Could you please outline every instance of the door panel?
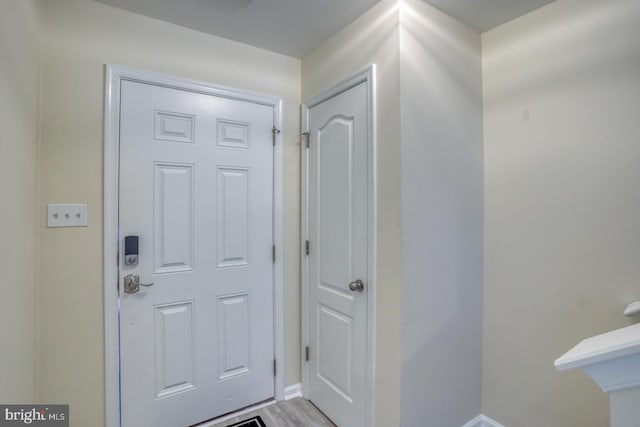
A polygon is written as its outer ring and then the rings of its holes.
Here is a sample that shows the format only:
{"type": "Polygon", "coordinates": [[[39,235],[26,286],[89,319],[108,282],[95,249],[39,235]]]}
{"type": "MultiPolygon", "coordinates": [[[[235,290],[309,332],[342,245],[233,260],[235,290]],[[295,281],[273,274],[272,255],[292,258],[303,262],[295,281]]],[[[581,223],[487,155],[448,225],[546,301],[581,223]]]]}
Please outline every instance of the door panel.
{"type": "Polygon", "coordinates": [[[345,315],[319,303],[318,308],[318,337],[319,349],[317,366],[318,378],[349,402],[353,402],[351,385],[352,374],[351,370],[353,349],[352,345],[353,339],[353,318],[345,315]]]}
{"type": "Polygon", "coordinates": [[[153,216],[155,220],[154,241],[155,274],[173,272],[188,271],[192,270],[192,257],[194,237],[193,228],[193,165],[187,165],[155,163],[154,168],[154,211],[153,216]]]}
{"type": "Polygon", "coordinates": [[[308,337],[310,348],[310,358],[308,368],[308,397],[340,427],[364,427],[366,422],[367,335],[368,327],[368,214],[368,103],[366,83],[362,83],[310,108],[308,112],[309,130],[308,175],[308,232],[310,243],[310,253],[308,259],[308,337]],[[348,285],[358,279],[366,285],[363,292],[351,291],[348,285]]]}
{"type": "Polygon", "coordinates": [[[249,169],[219,168],[217,176],[218,188],[217,208],[218,220],[218,267],[249,265],[249,218],[250,214],[249,185],[249,169]]]}
{"type": "Polygon", "coordinates": [[[249,304],[249,294],[231,296],[218,298],[218,330],[219,343],[218,347],[219,357],[219,380],[226,380],[252,371],[250,362],[252,337],[251,332],[249,304]]]}
{"type": "Polygon", "coordinates": [[[121,93],[119,236],[139,235],[139,265],[124,265],[123,255],[120,261],[120,281],[128,274],[138,274],[142,283],[153,282],[153,286],[143,287],[135,294],[120,293],[121,376],[122,418],[124,427],[150,426],[161,427],[189,426],[272,397],[274,393],[273,354],[273,266],[271,252],[273,241],[273,108],[253,103],[124,80],[121,93]]]}
{"type": "Polygon", "coordinates": [[[156,398],[160,398],[186,391],[194,388],[194,373],[195,363],[194,346],[193,303],[189,301],[159,306],[154,307],[155,354],[156,366],[156,398]]]}

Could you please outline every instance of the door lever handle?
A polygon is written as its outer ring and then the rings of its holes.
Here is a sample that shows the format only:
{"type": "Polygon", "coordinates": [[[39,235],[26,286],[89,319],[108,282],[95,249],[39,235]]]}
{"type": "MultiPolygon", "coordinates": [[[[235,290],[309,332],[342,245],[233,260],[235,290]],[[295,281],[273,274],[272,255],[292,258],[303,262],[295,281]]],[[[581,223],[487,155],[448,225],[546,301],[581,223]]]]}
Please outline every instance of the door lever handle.
{"type": "Polygon", "coordinates": [[[153,283],[148,284],[140,283],[139,279],[139,275],[135,274],[130,274],[124,277],[124,289],[125,293],[134,294],[138,292],[141,286],[148,287],[153,286],[153,283]]]}
{"type": "Polygon", "coordinates": [[[358,279],[354,281],[349,283],[349,289],[353,292],[363,292],[364,288],[364,284],[362,280],[360,279],[358,279]]]}

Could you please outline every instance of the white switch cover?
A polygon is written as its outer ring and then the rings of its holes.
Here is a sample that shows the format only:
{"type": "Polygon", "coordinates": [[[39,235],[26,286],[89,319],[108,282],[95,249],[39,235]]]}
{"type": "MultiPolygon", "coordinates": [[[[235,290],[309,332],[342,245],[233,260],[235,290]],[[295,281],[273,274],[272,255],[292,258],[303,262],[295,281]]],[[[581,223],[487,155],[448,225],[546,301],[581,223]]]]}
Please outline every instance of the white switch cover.
{"type": "Polygon", "coordinates": [[[87,204],[47,204],[47,227],[87,227],[87,204]]]}

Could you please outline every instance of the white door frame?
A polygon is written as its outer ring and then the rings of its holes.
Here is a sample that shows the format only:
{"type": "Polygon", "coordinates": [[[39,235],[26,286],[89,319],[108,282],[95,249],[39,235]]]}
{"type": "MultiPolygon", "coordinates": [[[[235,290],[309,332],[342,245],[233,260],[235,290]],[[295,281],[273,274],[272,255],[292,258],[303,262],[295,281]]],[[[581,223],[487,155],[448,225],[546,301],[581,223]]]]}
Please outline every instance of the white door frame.
{"type": "MultiPolygon", "coordinates": [[[[309,130],[309,109],[362,83],[367,84],[368,134],[367,146],[368,150],[368,237],[368,275],[367,292],[368,318],[367,341],[367,367],[366,426],[375,427],[375,360],[376,338],[376,304],[377,282],[376,268],[377,254],[377,136],[376,127],[376,76],[375,63],[360,72],[346,79],[329,89],[305,101],[302,105],[302,125],[305,132],[309,130]]],[[[301,353],[302,379],[302,392],[304,397],[308,399],[308,364],[306,360],[306,348],[309,344],[308,299],[309,295],[308,286],[308,258],[303,250],[301,254],[302,278],[302,340],[301,353]]],[[[302,220],[301,247],[304,248],[309,235],[308,224],[308,179],[309,151],[305,147],[305,138],[303,137],[301,154],[302,172],[302,220]]]]}
{"type": "MultiPolygon", "coordinates": [[[[106,427],[117,427],[121,426],[120,405],[120,381],[118,296],[119,266],[118,252],[119,248],[118,226],[119,196],[118,186],[119,180],[120,89],[122,80],[134,81],[210,95],[251,102],[273,107],[274,111],[274,125],[276,129],[282,129],[282,98],[239,90],[131,68],[106,64],[104,128],[104,204],[103,209],[104,227],[104,301],[105,335],[105,397],[106,427]]],[[[273,272],[274,296],[274,348],[276,363],[275,388],[274,393],[276,400],[284,400],[284,380],[283,253],[283,133],[275,133],[274,151],[273,204],[274,214],[273,231],[276,256],[273,272]]]]}

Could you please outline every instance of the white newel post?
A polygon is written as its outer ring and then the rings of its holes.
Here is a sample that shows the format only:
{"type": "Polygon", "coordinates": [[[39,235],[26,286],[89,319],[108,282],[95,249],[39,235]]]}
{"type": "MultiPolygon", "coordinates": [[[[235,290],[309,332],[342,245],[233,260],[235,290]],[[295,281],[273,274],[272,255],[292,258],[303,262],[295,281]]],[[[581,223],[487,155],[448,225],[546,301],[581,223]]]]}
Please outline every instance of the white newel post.
{"type": "Polygon", "coordinates": [[[581,369],[599,385],[602,390],[610,395],[611,409],[611,427],[636,427],[640,425],[640,323],[585,339],[561,357],[555,361],[556,368],[561,371],[577,368],[581,369]]]}

